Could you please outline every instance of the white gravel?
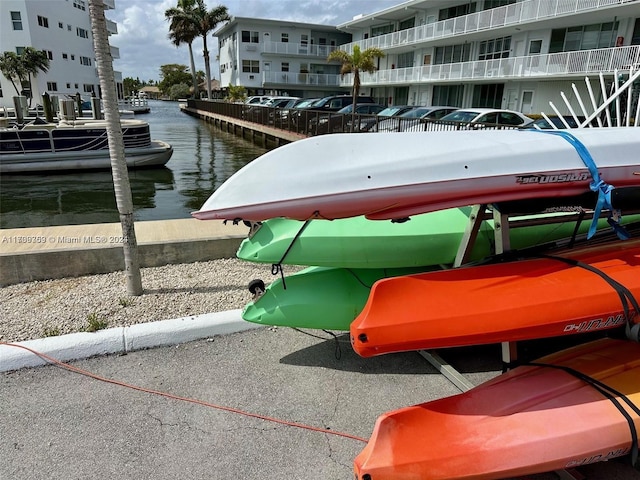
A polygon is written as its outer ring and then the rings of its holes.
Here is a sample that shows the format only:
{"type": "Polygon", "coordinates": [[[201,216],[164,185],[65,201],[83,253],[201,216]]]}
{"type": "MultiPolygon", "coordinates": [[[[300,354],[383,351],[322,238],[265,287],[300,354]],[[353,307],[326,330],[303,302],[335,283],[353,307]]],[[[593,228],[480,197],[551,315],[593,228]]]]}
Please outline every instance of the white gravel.
{"type": "MultiPolygon", "coordinates": [[[[271,273],[271,265],[254,263],[233,259],[223,259],[206,262],[174,265],[142,269],[142,282],[144,293],[140,296],[128,296],[126,286],[126,280],[123,272],[35,282],[13,285],[0,288],[0,341],[15,342],[88,330],[90,319],[103,323],[108,328],[242,308],[252,299],[247,287],[251,279],[262,278],[267,285],[276,279],[271,273]]],[[[301,267],[284,265],[285,275],[298,271],[301,267]]]]}

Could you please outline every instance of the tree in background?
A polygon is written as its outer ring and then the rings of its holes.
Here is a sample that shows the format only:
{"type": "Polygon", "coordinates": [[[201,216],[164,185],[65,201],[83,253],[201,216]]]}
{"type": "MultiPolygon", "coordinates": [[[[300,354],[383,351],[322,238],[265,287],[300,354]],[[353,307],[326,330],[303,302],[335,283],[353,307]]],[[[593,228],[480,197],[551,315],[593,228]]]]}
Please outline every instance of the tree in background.
{"type": "Polygon", "coordinates": [[[352,88],[353,102],[352,117],[354,119],[351,124],[353,129],[355,121],[356,106],[361,84],[360,75],[361,71],[369,73],[374,73],[377,69],[375,59],[385,57],[384,52],[378,48],[372,47],[362,51],[358,45],[354,45],[352,55],[343,50],[334,50],[328,56],[327,61],[338,61],[342,63],[340,72],[342,77],[349,73],[353,73],[353,84],[352,88]]]}
{"type": "Polygon", "coordinates": [[[20,57],[15,52],[7,51],[0,56],[0,71],[6,78],[10,80],[16,92],[16,95],[20,95],[20,91],[22,88],[22,79],[26,77],[26,72],[24,72],[24,68],[20,57]]]}
{"type": "Polygon", "coordinates": [[[165,11],[165,18],[170,21],[169,32],[168,37],[177,48],[185,42],[188,46],[193,86],[193,98],[198,98],[198,81],[196,73],[192,45],[193,41],[200,35],[191,21],[188,21],[186,13],[194,9],[195,4],[195,0],[178,0],[178,4],[176,8],[171,8],[165,11]]]}
{"type": "Polygon", "coordinates": [[[182,83],[180,84],[175,84],[170,87],[169,92],[169,96],[171,100],[176,100],[188,97],[190,92],[190,88],[188,84],[182,83]]]}
{"type": "Polygon", "coordinates": [[[203,43],[203,54],[205,66],[205,79],[207,87],[207,98],[211,101],[211,83],[210,60],[209,51],[207,45],[207,35],[213,30],[222,22],[230,19],[227,8],[228,7],[220,5],[208,11],[204,0],[195,0],[195,4],[191,8],[182,11],[178,8],[173,12],[172,21],[180,22],[184,22],[193,26],[198,35],[202,37],[203,43]]]}
{"type": "Polygon", "coordinates": [[[130,77],[123,78],[123,85],[124,95],[127,96],[131,95],[136,92],[141,91],[139,90],[147,84],[145,82],[141,82],[139,78],[134,79],[130,77]]]}
{"type": "Polygon", "coordinates": [[[160,91],[165,95],[169,96],[171,87],[178,84],[185,84],[189,85],[192,80],[192,76],[188,72],[188,68],[186,65],[172,64],[167,64],[160,67],[161,73],[161,80],[157,85],[160,91]]]}
{"type": "Polygon", "coordinates": [[[230,102],[235,102],[244,101],[246,98],[246,88],[243,86],[235,86],[229,83],[227,97],[226,99],[230,102]]]}
{"type": "Polygon", "coordinates": [[[20,55],[9,51],[4,52],[0,57],[0,70],[5,77],[10,80],[15,90],[17,95],[26,95],[29,99],[29,106],[31,106],[32,96],[32,77],[35,78],[40,71],[44,72],[48,71],[50,62],[46,52],[30,47],[26,47],[20,55]],[[28,86],[28,90],[24,89],[28,86]]]}
{"type": "Polygon", "coordinates": [[[27,75],[27,80],[29,91],[28,97],[29,99],[29,107],[31,107],[33,95],[32,82],[32,78],[36,78],[39,72],[45,73],[49,70],[50,61],[46,52],[42,50],[38,50],[32,47],[25,47],[20,56],[22,60],[25,71],[27,75]]]}

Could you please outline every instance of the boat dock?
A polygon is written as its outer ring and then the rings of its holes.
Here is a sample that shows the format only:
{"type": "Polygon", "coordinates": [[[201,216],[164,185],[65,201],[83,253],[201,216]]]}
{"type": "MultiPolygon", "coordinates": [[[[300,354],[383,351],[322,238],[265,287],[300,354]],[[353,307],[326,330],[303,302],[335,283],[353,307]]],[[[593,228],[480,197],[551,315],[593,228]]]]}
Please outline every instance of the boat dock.
{"type": "MultiPolygon", "coordinates": [[[[31,281],[107,273],[124,270],[124,255],[122,245],[122,231],[120,223],[0,229],[0,286],[4,286],[31,281]]],[[[202,221],[188,218],[183,219],[135,222],[135,228],[141,267],[155,267],[170,264],[188,263],[234,257],[239,244],[247,236],[247,227],[242,225],[225,224],[221,221],[202,221]]]]}

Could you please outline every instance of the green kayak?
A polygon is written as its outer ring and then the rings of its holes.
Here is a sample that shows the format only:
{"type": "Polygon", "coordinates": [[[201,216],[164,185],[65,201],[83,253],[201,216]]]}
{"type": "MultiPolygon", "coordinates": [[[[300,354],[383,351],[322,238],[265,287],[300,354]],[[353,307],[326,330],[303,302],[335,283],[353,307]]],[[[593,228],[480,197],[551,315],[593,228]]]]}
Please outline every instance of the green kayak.
{"type": "Polygon", "coordinates": [[[242,313],[242,318],[247,321],[260,324],[315,329],[338,330],[349,330],[349,325],[365,305],[371,288],[374,282],[383,278],[425,272],[427,267],[419,267],[395,269],[350,269],[331,267],[317,267],[313,266],[286,277],[284,283],[280,277],[267,287],[265,293],[256,300],[246,305],[242,313]]]}
{"type": "MultiPolygon", "coordinates": [[[[352,268],[399,268],[453,263],[460,243],[466,228],[470,221],[471,207],[465,207],[432,212],[416,216],[403,223],[369,220],[363,217],[334,220],[314,220],[307,223],[283,218],[270,219],[262,223],[254,234],[242,242],[237,252],[237,257],[247,261],[263,263],[352,268]]],[[[566,221],[511,229],[511,249],[518,249],[572,236],[576,221],[566,221]]],[[[492,219],[482,223],[469,260],[476,260],[494,253],[494,231],[492,219]]],[[[581,222],[580,233],[587,232],[590,221],[581,222]]],[[[605,228],[606,222],[602,219],[601,227],[605,228]]],[[[538,215],[523,218],[542,217],[538,215]]]]}
{"type": "MultiPolygon", "coordinates": [[[[452,240],[453,245],[443,244],[442,250],[432,250],[432,265],[397,268],[376,268],[310,267],[288,276],[275,280],[268,287],[260,286],[264,293],[255,300],[246,305],[242,314],[244,320],[260,324],[304,328],[348,331],[351,323],[361,311],[367,301],[370,289],[375,281],[384,278],[423,272],[440,268],[440,264],[452,263],[457,250],[457,244],[452,240]]],[[[511,244],[513,249],[521,249],[568,237],[573,233],[574,224],[551,224],[532,227],[524,227],[511,230],[511,244]]],[[[490,238],[484,238],[485,244],[478,250],[474,250],[474,257],[484,258],[483,252],[490,252],[490,238]]],[[[590,222],[583,222],[578,232],[586,232],[590,222]]],[[[640,219],[637,215],[626,217],[626,223],[640,219]]],[[[604,219],[598,224],[601,229],[610,228],[604,219]]],[[[422,240],[425,244],[434,245],[428,235],[422,240]]],[[[318,222],[325,226],[337,221],[318,222]]],[[[266,222],[267,226],[272,224],[271,220],[266,222]]],[[[398,247],[398,254],[403,255],[398,247]]],[[[300,262],[302,257],[295,257],[300,262]]]]}

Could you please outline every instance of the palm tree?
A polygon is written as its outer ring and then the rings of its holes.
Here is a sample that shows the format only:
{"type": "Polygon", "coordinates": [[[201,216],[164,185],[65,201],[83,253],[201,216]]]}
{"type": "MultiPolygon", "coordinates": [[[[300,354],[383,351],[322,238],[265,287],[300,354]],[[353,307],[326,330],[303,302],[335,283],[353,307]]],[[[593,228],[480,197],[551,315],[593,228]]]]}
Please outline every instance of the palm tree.
{"type": "Polygon", "coordinates": [[[38,50],[32,47],[26,47],[21,54],[20,57],[22,61],[23,67],[26,74],[29,87],[29,106],[31,106],[33,96],[32,81],[32,76],[34,79],[41,70],[44,74],[48,71],[50,62],[47,53],[41,50],[38,50]]]}
{"type": "Polygon", "coordinates": [[[116,200],[119,213],[124,241],[123,245],[125,265],[125,273],[127,281],[127,290],[130,295],[139,295],[143,293],[133,217],[133,204],[124,149],[124,144],[117,101],[116,86],[106,23],[103,0],[89,0],[89,10],[91,21],[96,62],[104,104],[105,119],[107,126],[107,132],[116,200]]]}
{"type": "Polygon", "coordinates": [[[169,34],[169,38],[176,47],[184,43],[188,44],[191,71],[193,84],[193,97],[198,99],[198,82],[193,54],[192,43],[199,34],[196,30],[194,24],[186,20],[182,13],[186,12],[193,8],[195,4],[195,0],[178,0],[177,7],[165,10],[165,18],[170,21],[169,34]]]}
{"type": "Polygon", "coordinates": [[[230,19],[227,8],[228,7],[220,5],[208,11],[204,0],[195,0],[195,4],[189,9],[182,11],[176,8],[175,15],[171,18],[181,22],[183,21],[194,26],[197,35],[201,36],[203,40],[203,54],[205,66],[205,75],[207,86],[207,98],[211,101],[211,83],[210,58],[207,43],[207,36],[213,30],[222,22],[230,19]]]}
{"type": "Polygon", "coordinates": [[[384,52],[378,48],[374,47],[368,48],[362,52],[358,45],[354,45],[352,55],[343,50],[334,50],[328,56],[327,61],[338,61],[342,63],[340,73],[342,78],[346,74],[353,73],[353,82],[352,93],[353,97],[352,122],[351,124],[352,130],[354,125],[357,100],[359,95],[361,83],[360,78],[360,72],[374,73],[377,69],[374,59],[385,57],[384,52]]]}
{"type": "Polygon", "coordinates": [[[10,80],[15,90],[17,95],[20,95],[20,91],[22,88],[22,79],[26,77],[27,75],[24,69],[23,61],[15,52],[7,51],[0,55],[0,71],[6,78],[10,80]],[[21,88],[17,88],[19,84],[21,88]]]}

